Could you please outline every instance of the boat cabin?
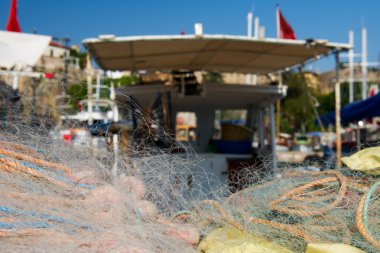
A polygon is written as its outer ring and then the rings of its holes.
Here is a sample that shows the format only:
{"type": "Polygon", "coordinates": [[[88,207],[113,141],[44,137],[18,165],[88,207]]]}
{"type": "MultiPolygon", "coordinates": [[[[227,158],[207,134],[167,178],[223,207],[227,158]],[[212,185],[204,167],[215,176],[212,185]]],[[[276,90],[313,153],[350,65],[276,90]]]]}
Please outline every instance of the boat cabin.
{"type": "MultiPolygon", "coordinates": [[[[204,159],[203,166],[222,180],[232,180],[233,176],[230,172],[237,169],[241,163],[255,161],[255,157],[262,156],[270,156],[271,166],[274,174],[277,170],[275,148],[276,144],[275,111],[275,103],[286,96],[287,89],[286,85],[280,82],[270,85],[232,84],[207,82],[203,84],[196,80],[195,72],[200,71],[223,73],[234,73],[266,75],[272,74],[277,75],[294,67],[303,65],[322,56],[349,49],[350,45],[331,43],[326,41],[308,40],[256,39],[243,36],[211,35],[181,35],[177,36],[142,36],[120,37],[109,36],[83,40],[84,45],[97,65],[104,70],[137,72],[142,70],[147,71],[165,71],[172,74],[172,83],[161,82],[120,87],[117,92],[121,98],[118,102],[121,106],[128,101],[121,99],[131,96],[143,107],[149,107],[159,94],[165,96],[170,122],[176,122],[176,117],[179,112],[190,112],[196,115],[195,139],[191,141],[191,145],[204,159]],[[240,125],[220,127],[220,139],[215,141],[216,118],[221,110],[245,110],[246,116],[244,125],[240,125]],[[210,143],[214,145],[215,149],[210,150],[210,143]],[[237,134],[231,134],[234,129],[237,134]]],[[[175,124],[172,124],[172,132],[176,133],[175,124]]],[[[118,111],[123,113],[122,107],[118,111]]]]}

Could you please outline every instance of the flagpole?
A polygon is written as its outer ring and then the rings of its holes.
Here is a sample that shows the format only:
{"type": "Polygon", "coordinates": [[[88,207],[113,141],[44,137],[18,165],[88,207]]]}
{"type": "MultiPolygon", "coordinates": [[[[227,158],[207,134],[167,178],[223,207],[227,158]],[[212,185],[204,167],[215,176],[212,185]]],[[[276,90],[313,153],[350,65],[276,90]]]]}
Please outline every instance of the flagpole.
{"type": "Polygon", "coordinates": [[[276,29],[277,33],[277,39],[281,38],[280,37],[280,27],[279,12],[279,6],[277,3],[276,8],[276,17],[277,31],[276,29]]]}

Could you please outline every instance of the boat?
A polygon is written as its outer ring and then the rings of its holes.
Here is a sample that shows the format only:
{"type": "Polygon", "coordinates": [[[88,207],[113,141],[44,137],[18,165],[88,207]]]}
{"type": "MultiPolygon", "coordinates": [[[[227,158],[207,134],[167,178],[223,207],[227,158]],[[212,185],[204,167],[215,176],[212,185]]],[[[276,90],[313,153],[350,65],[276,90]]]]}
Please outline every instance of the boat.
{"type": "MultiPolygon", "coordinates": [[[[169,35],[167,36],[135,36],[125,37],[107,36],[85,39],[83,44],[97,65],[104,70],[115,71],[152,71],[156,70],[174,72],[177,81],[167,84],[162,83],[126,86],[117,90],[117,94],[123,99],[118,100],[119,112],[121,107],[126,106],[131,96],[144,107],[149,107],[155,99],[158,94],[163,94],[169,99],[170,107],[169,120],[174,123],[178,112],[192,112],[196,114],[196,141],[192,143],[192,147],[201,157],[200,169],[212,173],[222,182],[228,183],[237,191],[236,172],[249,165],[252,170],[269,169],[271,174],[277,174],[275,112],[274,107],[275,103],[286,96],[287,86],[280,83],[273,85],[261,85],[206,83],[196,83],[190,73],[202,71],[268,75],[272,74],[277,75],[310,62],[331,54],[337,54],[350,48],[350,44],[331,43],[325,40],[291,40],[264,38],[257,39],[244,36],[216,35],[169,35]],[[209,145],[213,135],[215,119],[215,111],[233,109],[246,110],[247,114],[246,127],[252,129],[252,133],[247,140],[252,148],[244,154],[232,153],[209,152],[209,145]],[[269,157],[267,167],[262,160],[257,163],[259,157],[269,157]],[[254,148],[251,143],[258,143],[254,148]]],[[[175,126],[171,125],[171,130],[175,134],[175,126]]]]}

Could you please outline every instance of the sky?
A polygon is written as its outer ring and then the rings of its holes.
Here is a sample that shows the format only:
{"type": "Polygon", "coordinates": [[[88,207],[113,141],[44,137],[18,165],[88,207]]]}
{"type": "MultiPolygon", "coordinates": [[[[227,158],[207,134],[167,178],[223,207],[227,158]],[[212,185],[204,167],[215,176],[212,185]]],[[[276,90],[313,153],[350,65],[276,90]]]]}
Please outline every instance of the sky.
{"type": "MultiPolygon", "coordinates": [[[[260,24],[266,27],[266,37],[276,37],[276,22],[275,9],[278,2],[284,16],[293,28],[298,39],[312,38],[319,39],[326,39],[332,42],[348,43],[348,30],[353,30],[355,34],[355,53],[361,53],[361,28],[366,26],[368,33],[368,61],[373,62],[378,60],[380,49],[380,0],[258,0],[254,1],[246,0],[61,0],[18,0],[18,16],[22,31],[28,33],[35,31],[40,34],[62,37],[69,37],[72,44],[80,44],[83,39],[97,37],[102,34],[113,34],[117,36],[148,35],[176,35],[183,31],[187,34],[194,34],[194,23],[202,22],[204,34],[247,35],[247,13],[251,11],[260,18],[260,24]]],[[[0,0],[0,9],[2,13],[0,17],[0,29],[5,29],[9,13],[10,0],[0,0]]],[[[309,66],[308,68],[317,71],[324,71],[333,67],[333,57],[329,59],[309,66]]]]}

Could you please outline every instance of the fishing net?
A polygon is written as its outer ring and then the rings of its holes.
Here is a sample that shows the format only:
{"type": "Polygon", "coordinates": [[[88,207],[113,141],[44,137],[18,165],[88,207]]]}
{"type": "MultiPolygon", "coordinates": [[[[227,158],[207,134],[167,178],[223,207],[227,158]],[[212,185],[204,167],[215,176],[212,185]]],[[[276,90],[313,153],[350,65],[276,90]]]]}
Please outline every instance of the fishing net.
{"type": "MultiPolygon", "coordinates": [[[[321,171],[308,171],[306,164],[295,168],[290,165],[283,167],[276,176],[271,173],[273,165],[270,158],[262,158],[260,165],[246,165],[235,177],[234,187],[220,181],[216,175],[202,167],[202,158],[188,144],[175,141],[172,133],[168,132],[130,98],[125,97],[128,102],[118,106],[127,111],[132,110],[138,125],[131,131],[106,129],[96,147],[93,143],[78,143],[68,137],[57,136],[59,130],[50,126],[50,121],[39,116],[37,124],[24,117],[12,115],[12,119],[6,117],[1,121],[0,144],[0,252],[7,252],[219,252],[206,247],[201,243],[208,240],[222,242],[226,251],[232,245],[226,240],[207,238],[220,229],[230,229],[231,233],[239,236],[248,235],[237,244],[242,245],[245,240],[254,240],[253,245],[262,245],[273,250],[267,252],[305,252],[309,243],[342,243],[354,246],[366,252],[378,252],[380,248],[379,190],[379,177],[342,167],[321,166],[321,171]],[[113,149],[113,135],[119,135],[120,147],[113,149]],[[123,144],[123,134],[134,141],[123,144]]],[[[253,249],[239,252],[264,252],[253,249]]]]}

